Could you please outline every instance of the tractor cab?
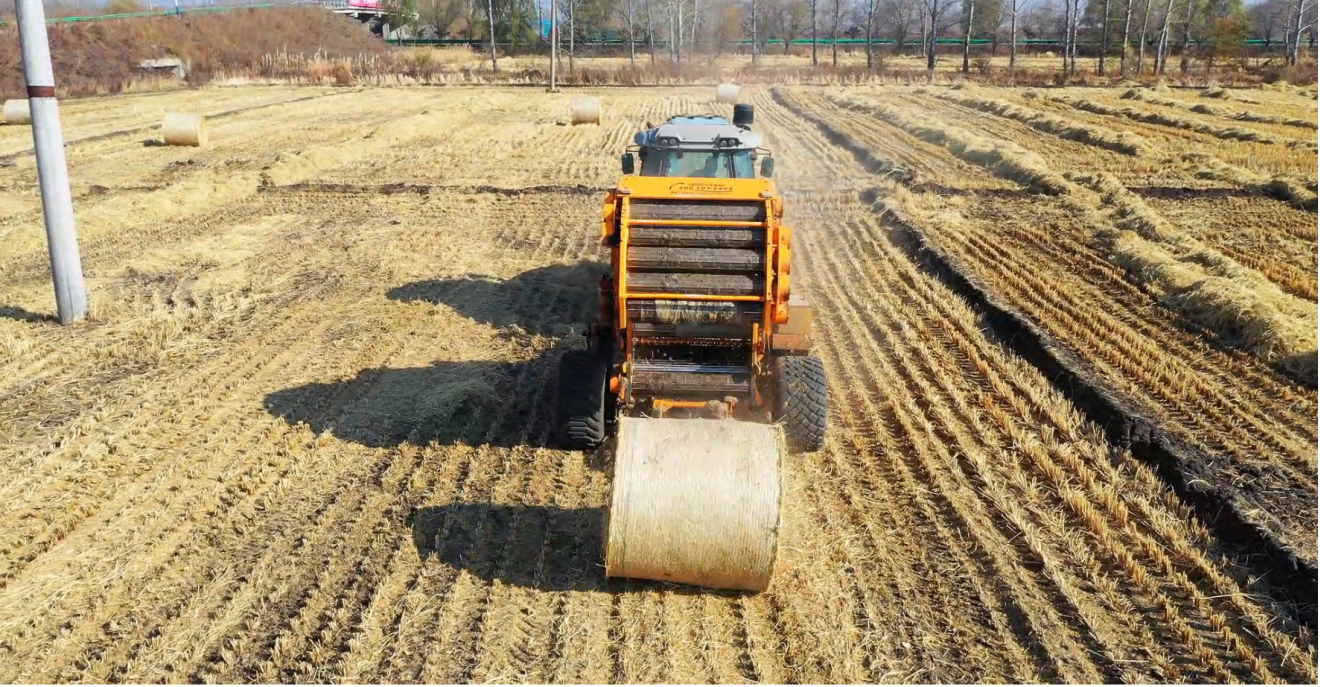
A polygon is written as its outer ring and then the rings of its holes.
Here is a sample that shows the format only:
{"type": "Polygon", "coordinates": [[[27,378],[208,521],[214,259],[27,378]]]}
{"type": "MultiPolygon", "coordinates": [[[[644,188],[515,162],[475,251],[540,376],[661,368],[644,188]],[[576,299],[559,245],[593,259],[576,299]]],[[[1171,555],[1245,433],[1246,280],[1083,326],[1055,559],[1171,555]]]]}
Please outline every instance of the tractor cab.
{"type": "Polygon", "coordinates": [[[757,178],[757,161],[760,160],[760,176],[772,177],[774,163],[768,151],[760,148],[761,137],[750,130],[753,117],[752,106],[735,105],[734,119],[731,124],[725,117],[713,115],[681,116],[671,118],[662,124],[639,132],[635,136],[635,142],[622,157],[622,171],[628,175],[637,174],[637,162],[640,157],[640,176],[659,177],[745,179],[757,178]]]}

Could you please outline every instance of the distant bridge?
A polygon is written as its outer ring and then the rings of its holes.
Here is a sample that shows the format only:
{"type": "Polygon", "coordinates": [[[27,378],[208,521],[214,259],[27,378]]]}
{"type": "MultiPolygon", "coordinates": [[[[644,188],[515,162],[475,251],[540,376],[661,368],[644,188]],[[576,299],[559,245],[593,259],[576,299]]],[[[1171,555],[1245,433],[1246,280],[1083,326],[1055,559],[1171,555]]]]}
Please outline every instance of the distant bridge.
{"type": "MultiPolygon", "coordinates": [[[[340,15],[351,17],[365,24],[371,31],[384,37],[388,37],[390,32],[389,26],[391,17],[397,17],[401,20],[404,12],[402,3],[395,0],[300,0],[295,4],[310,6],[318,6],[340,15]]],[[[400,20],[399,24],[406,23],[400,20]]]]}

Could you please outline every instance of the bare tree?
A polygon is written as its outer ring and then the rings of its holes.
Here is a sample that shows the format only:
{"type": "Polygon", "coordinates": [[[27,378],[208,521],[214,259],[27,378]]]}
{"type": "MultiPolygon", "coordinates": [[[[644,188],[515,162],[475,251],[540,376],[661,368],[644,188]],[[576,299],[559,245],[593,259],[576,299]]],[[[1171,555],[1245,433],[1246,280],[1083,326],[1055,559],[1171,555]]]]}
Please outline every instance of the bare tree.
{"type": "Polygon", "coordinates": [[[924,32],[928,32],[928,38],[924,40],[927,65],[927,83],[933,83],[937,56],[938,36],[948,27],[940,25],[942,20],[953,0],[923,0],[923,18],[926,24],[924,32]]]}
{"type": "Polygon", "coordinates": [[[1179,64],[1177,67],[1181,73],[1186,74],[1189,69],[1192,69],[1192,16],[1194,0],[1187,0],[1187,14],[1183,18],[1183,39],[1180,46],[1179,64]]]}
{"type": "Polygon", "coordinates": [[[630,66],[635,68],[636,64],[635,43],[635,35],[634,37],[635,24],[633,14],[633,0],[625,0],[624,6],[625,10],[625,18],[629,47],[630,66]]]}
{"type": "Polygon", "coordinates": [[[1294,0],[1290,5],[1291,15],[1288,32],[1291,40],[1287,48],[1287,64],[1294,65],[1298,63],[1300,53],[1301,37],[1303,30],[1314,26],[1316,22],[1314,11],[1316,7],[1315,0],[1294,0]]]}
{"type": "Polygon", "coordinates": [[[832,0],[832,6],[831,34],[832,66],[838,68],[838,34],[841,14],[842,10],[843,0],[832,0]]]}
{"type": "Polygon", "coordinates": [[[1065,14],[1064,16],[1061,39],[1062,51],[1062,70],[1065,76],[1069,73],[1069,61],[1071,29],[1073,20],[1072,13],[1072,4],[1071,0],[1063,0],[1065,14]]]}
{"type": "Polygon", "coordinates": [[[1076,75],[1077,70],[1077,38],[1080,22],[1080,17],[1082,9],[1081,0],[1072,0],[1072,22],[1070,27],[1069,42],[1069,54],[1070,74],[1076,75]]]}
{"type": "Polygon", "coordinates": [[[872,71],[874,67],[873,50],[873,40],[875,28],[875,18],[877,6],[877,0],[867,0],[866,15],[866,51],[867,67],[868,71],[872,71]]]}
{"type": "Polygon", "coordinates": [[[809,3],[805,3],[798,0],[776,0],[772,8],[771,16],[773,33],[783,41],[783,54],[788,54],[791,47],[791,41],[801,36],[808,25],[808,11],[809,3]]]}
{"type": "Polygon", "coordinates": [[[693,5],[691,25],[691,35],[689,55],[689,62],[695,58],[697,50],[697,36],[700,16],[699,9],[699,0],[693,0],[693,5]]]}
{"type": "Polygon", "coordinates": [[[1156,63],[1156,75],[1163,75],[1165,70],[1173,5],[1174,0],[1168,0],[1164,13],[1157,50],[1156,63]]]}
{"type": "Polygon", "coordinates": [[[683,50],[683,5],[682,0],[676,0],[673,4],[673,10],[676,28],[671,34],[671,42],[674,47],[674,56],[675,62],[681,63],[683,50]]]}
{"type": "Polygon", "coordinates": [[[812,64],[813,68],[818,66],[818,0],[808,0],[810,6],[811,18],[812,52],[812,64]]]}
{"type": "Polygon", "coordinates": [[[654,23],[654,19],[652,13],[651,0],[645,0],[646,24],[647,39],[650,56],[650,64],[653,69],[655,65],[654,23]]]}
{"type": "Polygon", "coordinates": [[[423,25],[431,27],[439,38],[447,37],[454,24],[467,12],[467,3],[463,0],[423,0],[418,7],[419,19],[423,25]]]}
{"type": "Polygon", "coordinates": [[[1126,78],[1128,75],[1128,58],[1130,46],[1130,35],[1132,12],[1132,8],[1135,0],[1125,0],[1124,17],[1124,21],[1122,35],[1122,43],[1120,57],[1120,76],[1126,78]]]}
{"type": "Polygon", "coordinates": [[[889,17],[895,43],[893,53],[897,55],[901,54],[906,42],[913,20],[919,20],[924,14],[920,9],[917,0],[884,0],[885,4],[880,18],[889,17]]]}
{"type": "Polygon", "coordinates": [[[759,64],[760,25],[762,18],[761,6],[765,0],[747,0],[748,9],[749,23],[744,25],[744,29],[748,29],[751,36],[752,46],[752,60],[753,64],[759,64]]]}
{"type": "Polygon", "coordinates": [[[1010,73],[1014,72],[1016,67],[1017,39],[1018,29],[1017,25],[1018,17],[1018,0],[1011,0],[1010,21],[1010,58],[1009,63],[1010,73]]]}
{"type": "Polygon", "coordinates": [[[1142,26],[1139,38],[1139,47],[1137,65],[1137,74],[1140,75],[1144,73],[1144,66],[1147,43],[1147,31],[1150,21],[1150,12],[1152,0],[1143,0],[1144,5],[1143,10],[1142,26]]]}
{"type": "Polygon", "coordinates": [[[575,69],[575,42],[577,25],[576,20],[577,9],[581,6],[583,0],[563,0],[568,12],[568,19],[570,35],[569,56],[569,69],[570,75],[574,73],[575,69]]]}
{"type": "Polygon", "coordinates": [[[1109,50],[1109,36],[1110,14],[1111,0],[1104,0],[1103,5],[1101,47],[1098,62],[1098,71],[1102,77],[1105,73],[1105,62],[1106,56],[1109,50]]]}

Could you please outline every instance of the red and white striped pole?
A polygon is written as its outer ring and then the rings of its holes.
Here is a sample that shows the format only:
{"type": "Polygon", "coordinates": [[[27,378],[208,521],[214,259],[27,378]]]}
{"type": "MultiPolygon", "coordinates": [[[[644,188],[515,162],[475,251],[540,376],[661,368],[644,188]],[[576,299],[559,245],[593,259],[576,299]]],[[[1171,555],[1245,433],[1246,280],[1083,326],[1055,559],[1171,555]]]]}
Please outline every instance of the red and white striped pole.
{"type": "Polygon", "coordinates": [[[84,318],[87,312],[87,295],[81,265],[65,154],[43,5],[41,0],[15,0],[22,60],[31,116],[35,151],[59,320],[63,325],[84,318]]]}

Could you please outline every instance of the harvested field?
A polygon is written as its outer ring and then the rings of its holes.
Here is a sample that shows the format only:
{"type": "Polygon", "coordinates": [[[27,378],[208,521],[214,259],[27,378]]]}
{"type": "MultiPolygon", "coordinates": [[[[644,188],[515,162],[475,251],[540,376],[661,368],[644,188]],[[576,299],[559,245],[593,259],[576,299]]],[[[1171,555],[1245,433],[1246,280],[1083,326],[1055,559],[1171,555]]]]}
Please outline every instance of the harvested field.
{"type": "MultiPolygon", "coordinates": [[[[605,102],[602,126],[566,126],[571,96],[532,89],[219,89],[67,103],[64,128],[94,317],[68,328],[56,325],[28,130],[0,127],[0,274],[0,466],[0,681],[692,682],[1253,681],[1316,682],[1316,350],[1292,334],[1315,319],[1316,215],[1259,186],[1281,174],[1315,197],[1315,131],[1242,122],[1311,147],[1233,140],[1071,106],[1076,98],[1237,126],[1222,118],[1077,88],[1032,98],[1015,89],[746,88],[784,188],[795,239],[794,285],[812,300],[835,409],[825,450],[786,460],[782,547],[771,589],[760,595],[704,592],[658,583],[605,581],[602,567],[610,458],[550,446],[555,367],[562,352],[579,347],[607,255],[597,244],[600,193],[617,179],[618,153],[643,124],[686,112],[729,111],[708,88],[590,89],[605,102]],[[211,115],[211,145],[201,150],[147,146],[165,109],[211,115]]],[[[1231,103],[1265,113],[1273,99],[1231,103]]]]}

